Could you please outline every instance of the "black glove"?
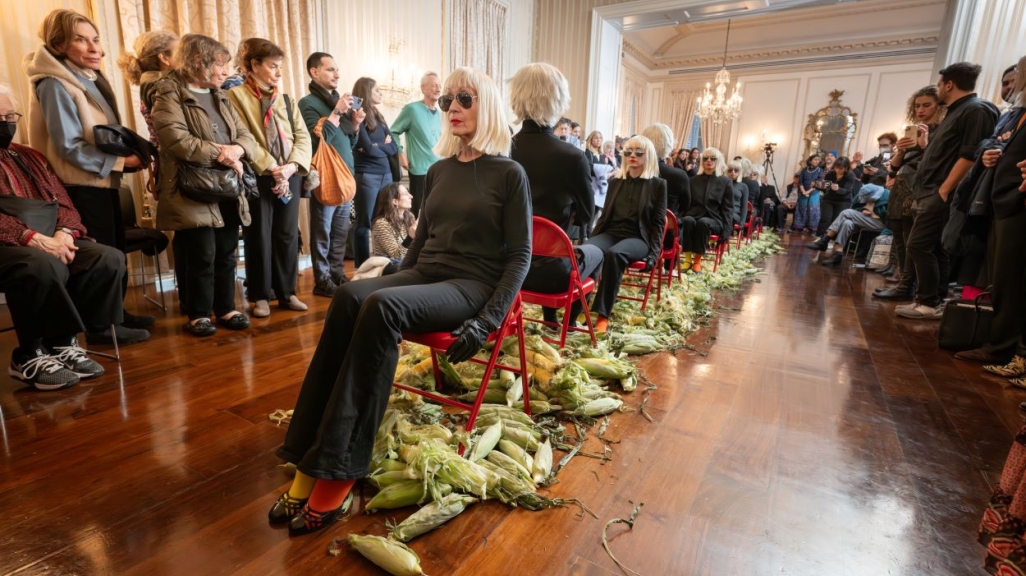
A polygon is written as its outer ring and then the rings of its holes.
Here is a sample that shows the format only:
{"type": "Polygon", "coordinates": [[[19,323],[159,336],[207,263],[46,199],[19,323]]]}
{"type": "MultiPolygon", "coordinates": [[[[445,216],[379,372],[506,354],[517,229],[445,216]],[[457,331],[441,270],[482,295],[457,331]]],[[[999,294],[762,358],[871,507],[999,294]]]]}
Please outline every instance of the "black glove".
{"type": "Polygon", "coordinates": [[[476,317],[467,320],[458,328],[450,333],[458,339],[447,349],[446,354],[450,362],[454,364],[466,361],[475,355],[482,347],[492,330],[488,327],[482,319],[476,317]]]}
{"type": "Polygon", "coordinates": [[[645,266],[642,270],[642,272],[650,272],[653,268],[655,264],[656,259],[654,256],[650,256],[645,259],[645,266]]]}

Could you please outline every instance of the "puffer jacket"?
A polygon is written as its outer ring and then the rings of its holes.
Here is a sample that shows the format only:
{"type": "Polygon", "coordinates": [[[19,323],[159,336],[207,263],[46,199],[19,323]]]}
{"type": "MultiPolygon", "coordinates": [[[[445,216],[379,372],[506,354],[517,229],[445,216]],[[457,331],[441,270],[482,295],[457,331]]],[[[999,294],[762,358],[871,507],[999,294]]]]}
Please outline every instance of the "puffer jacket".
{"type": "MultiPolygon", "coordinates": [[[[180,74],[172,71],[154,84],[151,92],[153,99],[152,117],[159,141],[160,159],[159,181],[155,184],[158,201],[156,228],[163,230],[183,230],[204,227],[223,227],[224,223],[218,204],[198,202],[184,196],[177,190],[177,176],[182,162],[203,166],[221,166],[216,162],[221,150],[214,139],[210,118],[197,100],[180,74]]],[[[255,156],[257,144],[222,90],[213,90],[215,99],[226,122],[232,143],[241,146],[245,151],[244,161],[255,156]]],[[[248,201],[242,194],[239,199],[239,213],[245,226],[249,223],[248,201]]]]}

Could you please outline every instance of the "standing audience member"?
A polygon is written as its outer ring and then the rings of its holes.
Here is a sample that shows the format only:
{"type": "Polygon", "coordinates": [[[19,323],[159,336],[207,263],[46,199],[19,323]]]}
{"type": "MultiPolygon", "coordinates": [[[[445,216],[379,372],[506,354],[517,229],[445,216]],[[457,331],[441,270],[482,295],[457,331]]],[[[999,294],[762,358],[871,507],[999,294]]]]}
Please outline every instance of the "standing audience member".
{"type": "Polygon", "coordinates": [[[585,244],[596,246],[604,252],[601,279],[597,289],[592,310],[599,316],[594,328],[598,332],[608,331],[609,317],[619,291],[623,274],[629,264],[644,260],[646,273],[652,269],[662,249],[662,238],[666,214],[666,182],[658,177],[658,165],[656,151],[650,140],[643,136],[635,136],[624,141],[623,152],[626,162],[620,176],[611,181],[605,207],[592,236],[585,244]]]}
{"type": "Polygon", "coordinates": [[[941,234],[947,221],[949,196],[973,164],[978,144],[993,131],[998,114],[995,105],[980,98],[973,92],[981,66],[961,61],[942,69],[938,83],[938,99],[947,106],[946,115],[935,133],[921,135],[920,142],[925,150],[917,172],[912,191],[913,222],[908,241],[908,257],[915,267],[918,301],[894,309],[897,315],[905,318],[927,320],[939,320],[943,312],[942,301],[947,296],[948,256],[941,244],[941,234]]]}
{"type": "Polygon", "coordinates": [[[822,186],[821,214],[819,235],[823,236],[826,232],[826,228],[845,210],[851,208],[853,195],[857,192],[856,187],[857,181],[850,167],[850,161],[847,157],[841,156],[834,161],[833,169],[825,174],[822,186]]]}
{"type": "Polygon", "coordinates": [[[733,184],[729,178],[724,176],[725,164],[722,153],[717,148],[707,148],[701,155],[701,172],[690,180],[691,194],[691,202],[680,223],[681,235],[681,249],[683,253],[683,266],[685,270],[701,272],[702,259],[708,247],[711,235],[717,235],[721,242],[729,241],[727,231],[732,227],[733,207],[733,184]]]}
{"type": "Polygon", "coordinates": [[[12,142],[21,115],[16,111],[9,86],[0,86],[0,192],[8,201],[4,206],[13,207],[13,197],[56,203],[55,217],[48,222],[26,221],[5,211],[0,212],[0,291],[5,295],[19,345],[13,350],[8,372],[10,376],[39,390],[55,390],[71,386],[83,378],[98,377],[104,373],[103,367],[90,358],[78,344],[77,334],[82,331],[97,333],[122,320],[122,281],[125,274],[125,259],[119,251],[91,240],[60,180],[43,155],[32,149],[12,142]]]}
{"type": "Polygon", "coordinates": [[[250,45],[259,42],[260,38],[244,38],[238,44],[234,61],[236,66],[235,73],[227,77],[220,88],[226,92],[234,87],[241,86],[245,82],[247,73],[246,70],[246,55],[250,45]]]}
{"type": "Polygon", "coordinates": [[[416,236],[399,273],[345,284],[338,290],[329,309],[321,337],[305,377],[279,457],[297,466],[296,479],[268,513],[271,523],[288,522],[290,535],[306,534],[332,524],[344,513],[354,481],[369,474],[374,437],[385,411],[399,355],[397,343],[405,332],[452,331],[457,340],[447,351],[451,363],[463,362],[478,352],[489,334],[499,326],[517,295],[529,265],[531,248],[531,213],[528,183],[520,165],[507,158],[511,140],[499,86],[486,76],[469,68],[459,68],[447,78],[439,105],[447,117],[437,151],[442,158],[428,170],[426,194],[416,236]]]}
{"type": "MultiPolygon", "coordinates": [[[[338,66],[331,54],[316,52],[308,57],[306,65],[311,79],[309,86],[310,93],[299,100],[298,106],[308,131],[312,136],[312,149],[314,154],[322,143],[329,145],[337,152],[351,172],[355,170],[353,148],[356,144],[359,127],[365,116],[363,110],[352,110],[352,96],[347,93],[340,96],[337,90],[340,75],[338,66]],[[321,123],[319,133],[317,127],[321,123]]],[[[338,206],[329,206],[323,204],[312,194],[309,201],[310,235],[310,249],[314,280],[313,295],[331,297],[339,285],[347,281],[345,274],[345,257],[352,205],[351,201],[338,206]]]]}
{"type": "Polygon", "coordinates": [[[376,203],[372,226],[372,255],[389,259],[390,264],[385,270],[384,275],[397,271],[416,235],[417,220],[412,211],[413,196],[406,187],[394,182],[385,186],[379,193],[376,203]]]}
{"type": "Polygon", "coordinates": [[[399,162],[402,167],[409,172],[410,190],[413,197],[413,215],[419,215],[423,198],[425,180],[428,168],[438,159],[433,150],[441,135],[441,120],[437,105],[438,100],[441,95],[441,83],[437,74],[429,71],[421,78],[420,87],[423,96],[422,100],[406,104],[391,126],[391,133],[395,136],[406,135],[406,149],[400,148],[399,162]]]}
{"type": "Polygon", "coordinates": [[[593,131],[588,136],[585,143],[584,153],[590,164],[604,164],[602,149],[603,136],[601,132],[597,131],[593,131]]]}
{"type": "Polygon", "coordinates": [[[354,85],[353,95],[362,99],[362,106],[366,113],[366,117],[360,128],[354,156],[355,160],[356,195],[354,201],[356,216],[355,245],[353,249],[356,267],[360,267],[370,254],[371,219],[378,192],[386,185],[392,182],[392,173],[388,157],[398,154],[398,145],[394,141],[383,114],[378,109],[382,102],[382,94],[374,79],[367,77],[360,77],[354,85]]]}
{"type": "MultiPolygon", "coordinates": [[[[593,168],[585,153],[554,136],[553,126],[570,105],[569,85],[563,74],[554,66],[544,63],[531,63],[519,69],[510,81],[510,107],[523,127],[513,138],[510,157],[522,166],[529,182],[533,215],[549,220],[558,226],[572,238],[575,230],[587,230],[595,213],[594,195],[591,187],[593,168]]],[[[567,291],[570,277],[569,258],[532,257],[529,270],[523,284],[525,290],[544,293],[558,293],[567,291]]],[[[586,243],[575,248],[578,270],[582,278],[593,276],[602,262],[602,250],[586,243]]],[[[556,322],[556,309],[543,308],[544,321],[556,322]]],[[[569,311],[573,323],[582,308],[576,302],[569,311]]]]}
{"type": "MultiPolygon", "coordinates": [[[[892,232],[892,248],[900,273],[898,284],[892,287],[877,289],[873,297],[896,300],[913,300],[915,292],[915,269],[907,255],[907,245],[912,223],[912,190],[924,150],[919,143],[919,138],[903,138],[896,143],[895,154],[889,163],[893,179],[888,205],[887,226],[892,232]]],[[[916,129],[926,134],[935,132],[944,114],[944,109],[939,99],[937,85],[929,85],[915,92],[908,100],[906,121],[921,128],[916,129]]]]}
{"type": "MultiPolygon", "coordinates": [[[[90,236],[101,243],[124,251],[125,241],[119,190],[123,173],[144,168],[142,159],[135,155],[121,157],[101,151],[95,144],[94,126],[121,124],[113,89],[100,70],[104,54],[97,29],[91,20],[71,10],[57,9],[48,14],[39,31],[44,45],[25,57],[25,70],[33,87],[29,109],[29,143],[35,149],[43,153],[63,183],[90,236]]],[[[150,335],[144,329],[156,320],[151,316],[136,316],[123,311],[123,326],[116,328],[118,342],[124,344],[146,340],[150,335]]],[[[99,333],[86,332],[86,340],[91,343],[112,343],[114,336],[108,328],[99,333]]]]}
{"type": "Polygon", "coordinates": [[[155,147],[159,144],[151,119],[151,111],[153,104],[152,85],[171,68],[172,55],[178,43],[178,36],[172,32],[162,31],[150,31],[139,34],[134,43],[134,53],[126,52],[119,59],[119,66],[123,71],[131,84],[139,86],[140,104],[139,109],[147,124],[151,142],[155,147]]]}
{"type": "Polygon", "coordinates": [[[795,209],[792,230],[796,232],[809,231],[816,231],[820,220],[820,192],[814,185],[824,178],[824,169],[820,166],[821,158],[819,154],[812,154],[807,159],[804,167],[799,173],[799,194],[795,209]]]}
{"type": "Polygon", "coordinates": [[[278,46],[264,39],[249,39],[245,62],[246,76],[245,83],[228,91],[228,97],[258,145],[250,161],[258,176],[259,198],[250,205],[252,224],[244,229],[246,256],[247,298],[254,303],[253,316],[266,317],[270,315],[269,300],[273,291],[283,309],[303,311],[308,307],[295,295],[298,270],[298,226],[301,180],[309,168],[311,157],[311,141],[296,101],[281,92],[283,52],[278,46]]]}
{"type": "Polygon", "coordinates": [[[215,168],[235,171],[241,179],[243,172],[242,160],[256,156],[256,142],[220,88],[227,74],[230,52],[213,38],[188,33],[181,40],[174,55],[175,69],[153,85],[153,124],[160,142],[161,175],[156,192],[159,201],[156,217],[157,229],[174,231],[174,254],[180,275],[178,279],[183,304],[188,321],[183,327],[186,332],[199,337],[212,336],[217,330],[209,316],[212,309],[218,324],[232,330],[242,330],[250,327],[250,320],[235,307],[236,257],[240,225],[249,224],[249,204],[244,192],[237,199],[218,202],[201,202],[187,196],[177,186],[179,173],[190,170],[215,168]]]}

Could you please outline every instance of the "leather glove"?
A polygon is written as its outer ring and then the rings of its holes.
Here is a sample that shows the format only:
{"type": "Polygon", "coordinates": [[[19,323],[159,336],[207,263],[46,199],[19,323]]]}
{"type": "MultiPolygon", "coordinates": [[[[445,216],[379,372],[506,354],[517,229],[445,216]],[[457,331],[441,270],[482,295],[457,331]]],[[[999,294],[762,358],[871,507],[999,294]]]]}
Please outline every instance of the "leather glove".
{"type": "Polygon", "coordinates": [[[482,319],[476,317],[467,320],[458,328],[450,333],[458,339],[447,349],[446,354],[450,362],[454,364],[466,361],[475,355],[482,347],[492,330],[486,324],[482,319]]]}
{"type": "Polygon", "coordinates": [[[645,266],[641,272],[650,272],[653,268],[655,264],[656,258],[652,256],[650,256],[645,259],[645,266]]]}

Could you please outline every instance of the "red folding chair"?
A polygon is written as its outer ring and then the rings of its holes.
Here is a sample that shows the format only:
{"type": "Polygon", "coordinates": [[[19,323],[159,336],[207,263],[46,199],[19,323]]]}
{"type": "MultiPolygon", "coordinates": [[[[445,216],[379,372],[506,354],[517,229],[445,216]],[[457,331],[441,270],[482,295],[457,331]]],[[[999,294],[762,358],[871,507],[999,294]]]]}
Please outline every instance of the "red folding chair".
{"type": "Polygon", "coordinates": [[[747,242],[746,237],[750,236],[754,216],[753,211],[753,206],[751,202],[747,202],[747,217],[740,227],[735,225],[734,229],[737,233],[736,248],[740,248],[743,240],[747,242]]]}
{"type": "MultiPolygon", "coordinates": [[[[521,296],[518,294],[498,329],[490,334],[487,341],[495,343],[488,360],[473,358],[469,360],[486,366],[477,396],[473,404],[462,402],[449,397],[393,381],[393,386],[425,397],[438,403],[470,411],[465,428],[469,431],[473,429],[493,371],[497,368],[520,374],[524,390],[523,399],[525,413],[530,415],[529,390],[529,373],[527,369],[521,296]],[[501,344],[505,338],[514,334],[518,339],[520,366],[514,367],[498,363],[498,357],[501,351],[501,344]]],[[[429,347],[431,351],[432,366],[437,389],[442,390],[442,378],[438,363],[437,354],[448,349],[456,339],[448,331],[420,334],[404,333],[402,339],[429,347]]],[[[460,446],[461,456],[464,448],[460,446]]]]}
{"type": "Polygon", "coordinates": [[[524,317],[525,321],[537,322],[547,326],[560,328],[560,337],[555,339],[542,335],[542,339],[563,349],[569,330],[589,333],[593,348],[598,345],[586,296],[594,290],[595,284],[593,278],[581,279],[574,250],[570,240],[564,231],[554,223],[542,217],[533,216],[532,256],[559,258],[568,258],[570,263],[570,277],[567,291],[563,293],[553,294],[521,290],[520,294],[524,302],[551,308],[564,308],[563,322],[560,324],[539,319],[524,317]],[[570,306],[580,300],[586,320],[586,329],[570,325],[575,319],[570,318],[570,306]]]}
{"type": "Polygon", "coordinates": [[[714,251],[714,263],[713,272],[716,272],[725,251],[729,246],[730,242],[729,241],[721,243],[720,244],[718,235],[710,235],[709,240],[711,247],[714,251]]]}
{"type": "MultiPolygon", "coordinates": [[[[668,249],[662,249],[652,269],[647,275],[647,281],[644,283],[621,281],[621,285],[645,289],[643,297],[626,296],[621,293],[618,297],[622,299],[642,302],[641,310],[645,311],[653,285],[655,284],[658,302],[661,298],[661,291],[663,268],[663,262],[675,262],[679,255],[678,247],[676,245],[668,249]]],[[[646,273],[641,272],[647,264],[643,261],[637,261],[630,264],[624,274],[624,279],[632,277],[646,279],[646,273]]],[[[667,210],[666,221],[660,246],[665,245],[666,234],[672,230],[677,231],[677,220],[671,211],[667,210]]]]}

